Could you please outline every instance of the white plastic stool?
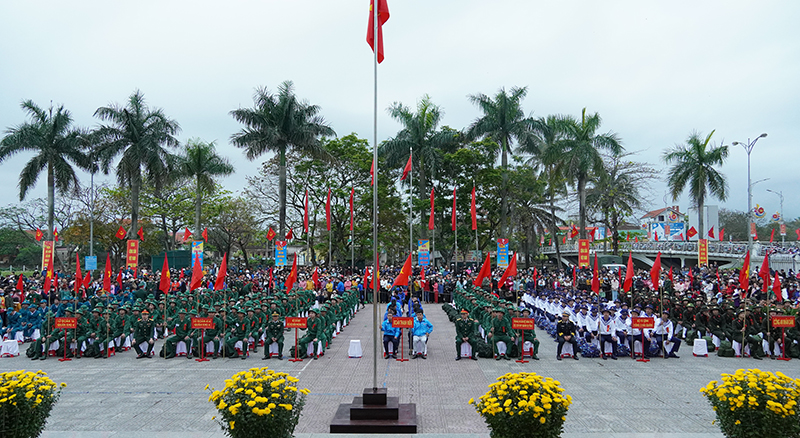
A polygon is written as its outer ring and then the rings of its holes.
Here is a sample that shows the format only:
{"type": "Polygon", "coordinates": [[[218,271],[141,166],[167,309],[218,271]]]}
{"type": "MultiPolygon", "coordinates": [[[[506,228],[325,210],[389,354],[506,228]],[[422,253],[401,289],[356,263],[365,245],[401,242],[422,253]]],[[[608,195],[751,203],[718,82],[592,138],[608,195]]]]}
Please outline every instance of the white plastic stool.
{"type": "MultiPolygon", "coordinates": [[[[307,351],[306,355],[310,356],[314,354],[314,346],[313,342],[308,343],[307,351]]],[[[322,341],[318,341],[317,351],[319,352],[319,355],[324,355],[323,349],[323,345],[322,341]]]]}
{"type": "Polygon", "coordinates": [[[641,340],[634,340],[634,344],[633,349],[634,357],[637,355],[641,356],[642,354],[642,344],[641,340]]]}
{"type": "Polygon", "coordinates": [[[503,341],[499,341],[496,343],[497,355],[502,355],[506,354],[507,350],[507,346],[505,342],[503,341]]]}
{"type": "Polygon", "coordinates": [[[775,342],[775,350],[774,352],[770,351],[769,347],[769,343],[768,340],[764,339],[763,341],[762,339],[762,347],[764,352],[768,355],[781,356],[782,354],[781,345],[777,342],[775,342]]]}
{"type": "Polygon", "coordinates": [[[188,352],[187,349],[187,345],[185,341],[179,341],[178,343],[177,341],[175,348],[175,352],[176,356],[186,356],[188,352]]]}
{"type": "MultiPolygon", "coordinates": [[[[348,351],[348,358],[362,358],[362,349],[361,345],[360,340],[351,340],[348,351]]],[[[390,343],[389,346],[391,350],[394,346],[390,343]]]]}
{"type": "Polygon", "coordinates": [[[5,340],[2,342],[2,346],[0,346],[0,357],[14,357],[19,356],[19,343],[15,340],[5,340]]]}
{"type": "Polygon", "coordinates": [[[699,338],[694,340],[693,345],[693,355],[696,357],[708,357],[708,353],[707,342],[705,339],[699,338]]]}
{"type": "Polygon", "coordinates": [[[526,356],[531,357],[533,356],[533,343],[529,341],[525,341],[525,342],[522,349],[522,359],[526,356]]]}
{"type": "Polygon", "coordinates": [[[461,357],[472,357],[472,349],[471,345],[467,342],[462,342],[460,348],[460,353],[461,357]]]}
{"type": "Polygon", "coordinates": [[[272,342],[268,347],[269,356],[271,357],[275,357],[279,356],[278,346],[278,342],[272,342]]]}
{"type": "Polygon", "coordinates": [[[721,344],[721,340],[717,336],[712,334],[712,342],[715,346],[717,350],[719,348],[721,344]]]}
{"type": "MultiPolygon", "coordinates": [[[[735,353],[736,358],[737,357],[741,357],[742,355],[742,345],[738,342],[734,340],[733,342],[732,340],[732,347],[735,353]]],[[[746,357],[750,356],[750,349],[749,345],[745,345],[744,352],[744,356],[746,357]]]]}
{"type": "Polygon", "coordinates": [[[573,346],[571,343],[567,342],[563,345],[562,350],[561,358],[571,357],[574,355],[574,351],[573,346]]]}

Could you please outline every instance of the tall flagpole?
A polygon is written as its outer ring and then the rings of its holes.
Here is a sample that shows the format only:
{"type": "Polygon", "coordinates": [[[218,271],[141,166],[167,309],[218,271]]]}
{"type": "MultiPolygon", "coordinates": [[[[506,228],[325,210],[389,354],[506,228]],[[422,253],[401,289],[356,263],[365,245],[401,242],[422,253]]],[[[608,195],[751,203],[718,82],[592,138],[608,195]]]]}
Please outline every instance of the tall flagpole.
{"type": "MultiPolygon", "coordinates": [[[[413,170],[413,160],[412,163],[412,168],[409,172],[409,250],[413,255],[413,210],[412,204],[413,170]]],[[[409,159],[412,160],[413,156],[413,144],[410,148],[410,155],[409,159]]]]}
{"type": "Polygon", "coordinates": [[[379,283],[378,279],[379,275],[378,268],[379,264],[378,241],[378,173],[377,130],[378,99],[377,96],[378,87],[377,83],[378,77],[378,55],[380,40],[378,15],[379,1],[373,1],[373,6],[374,64],[374,113],[373,136],[373,230],[373,261],[374,265],[373,282],[373,390],[377,392],[377,358],[379,353],[378,330],[378,291],[379,283]]]}

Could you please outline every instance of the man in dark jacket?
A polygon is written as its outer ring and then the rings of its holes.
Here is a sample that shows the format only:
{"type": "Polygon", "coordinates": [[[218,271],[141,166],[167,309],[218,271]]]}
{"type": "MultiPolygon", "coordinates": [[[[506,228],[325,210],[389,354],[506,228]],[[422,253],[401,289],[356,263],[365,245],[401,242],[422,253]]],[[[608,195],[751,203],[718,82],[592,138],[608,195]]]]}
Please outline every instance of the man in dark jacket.
{"type": "Polygon", "coordinates": [[[569,313],[565,312],[562,315],[562,319],[557,324],[557,339],[558,343],[557,352],[557,360],[562,360],[561,356],[564,343],[571,343],[573,350],[573,358],[578,361],[578,355],[579,347],[575,337],[576,327],[574,323],[569,318],[569,313]]]}

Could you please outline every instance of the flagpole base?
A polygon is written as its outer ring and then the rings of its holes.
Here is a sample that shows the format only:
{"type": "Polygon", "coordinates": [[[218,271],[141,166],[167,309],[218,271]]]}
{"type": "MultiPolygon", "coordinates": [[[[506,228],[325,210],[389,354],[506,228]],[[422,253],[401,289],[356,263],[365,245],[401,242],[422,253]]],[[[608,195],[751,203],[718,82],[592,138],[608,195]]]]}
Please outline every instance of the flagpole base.
{"type": "Polygon", "coordinates": [[[210,360],[204,357],[202,358],[195,359],[195,361],[200,362],[206,362],[210,360]]]}
{"type": "Polygon", "coordinates": [[[69,358],[61,358],[57,360],[60,362],[70,361],[73,359],[69,358]]]}
{"type": "Polygon", "coordinates": [[[650,362],[650,359],[645,358],[641,358],[636,360],[638,362],[650,362]]]}
{"type": "Polygon", "coordinates": [[[775,359],[777,359],[778,360],[785,361],[789,361],[792,359],[788,357],[779,357],[775,359]]]}
{"type": "Polygon", "coordinates": [[[410,359],[406,358],[400,357],[402,358],[397,358],[396,361],[401,362],[410,361],[408,360],[410,359]]]}
{"type": "Polygon", "coordinates": [[[517,360],[514,362],[521,363],[529,363],[529,361],[528,360],[520,359],[518,360],[517,360]]]}

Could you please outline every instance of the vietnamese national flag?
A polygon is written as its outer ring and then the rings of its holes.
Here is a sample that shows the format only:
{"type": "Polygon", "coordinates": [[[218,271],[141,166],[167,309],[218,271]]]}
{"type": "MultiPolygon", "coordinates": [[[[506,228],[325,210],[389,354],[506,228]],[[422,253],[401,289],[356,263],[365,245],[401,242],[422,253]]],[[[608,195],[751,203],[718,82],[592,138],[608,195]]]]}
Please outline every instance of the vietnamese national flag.
{"type": "Polygon", "coordinates": [[[137,234],[140,238],[141,241],[145,240],[144,239],[143,227],[140,227],[137,233],[137,234]]]}
{"type": "Polygon", "coordinates": [[[74,286],[75,296],[77,297],[79,290],[80,289],[82,285],[82,281],[83,277],[81,271],[79,254],[76,253],[76,270],[74,286]]]}
{"type": "Polygon", "coordinates": [[[297,252],[295,254],[292,267],[290,272],[286,279],[285,284],[287,292],[291,291],[294,285],[297,280],[297,252]]]}
{"type": "Polygon", "coordinates": [[[749,250],[747,252],[744,259],[743,266],[739,274],[739,284],[741,289],[747,291],[749,284],[750,257],[749,250]]]}
{"type": "Polygon", "coordinates": [[[506,281],[509,277],[517,275],[517,270],[516,253],[511,254],[509,264],[501,278],[498,282],[498,287],[502,287],[502,285],[505,285],[506,281]]]}
{"type": "Polygon", "coordinates": [[[270,226],[266,236],[268,240],[268,241],[272,241],[276,235],[276,233],[272,228],[271,226],[270,226]]]}
{"type": "Polygon", "coordinates": [[[331,188],[329,187],[326,204],[326,223],[327,231],[331,231],[331,188]]]}
{"type": "MultiPolygon", "coordinates": [[[[476,191],[475,187],[473,187],[471,195],[471,214],[472,226],[472,230],[476,230],[477,228],[476,205],[476,191]]],[[[542,239],[543,239],[543,235],[542,234],[542,239]]],[[[542,241],[541,243],[543,244],[543,240],[542,241]]]]}
{"type": "Polygon", "coordinates": [[[371,288],[371,283],[368,269],[366,267],[364,268],[363,285],[364,289],[366,290],[368,286],[371,288]]]}
{"type": "Polygon", "coordinates": [[[456,230],[456,190],[454,187],[453,192],[453,204],[451,218],[451,230],[454,231],[456,230]]]}
{"type": "Polygon", "coordinates": [[[312,275],[312,281],[316,290],[321,288],[321,284],[319,278],[318,269],[319,268],[315,266],[314,271],[312,275]]]}
{"type": "Polygon", "coordinates": [[[374,173],[375,163],[373,159],[370,170],[371,182],[371,186],[374,186],[374,173]]]}
{"type": "Polygon", "coordinates": [[[288,240],[292,240],[294,236],[293,235],[293,230],[294,229],[290,228],[285,237],[285,240],[290,241],[288,240]]]}
{"type": "Polygon", "coordinates": [[[484,278],[491,278],[491,253],[487,252],[486,258],[478,275],[473,282],[474,287],[482,287],[482,283],[484,278]]]}
{"type": "Polygon", "coordinates": [[[351,187],[350,202],[350,231],[352,232],[354,228],[354,187],[351,187]]]}
{"type": "Polygon", "coordinates": [[[721,228],[719,232],[719,241],[723,241],[724,239],[724,233],[725,229],[723,228],[721,228]]]}
{"type": "Polygon", "coordinates": [[[122,280],[123,282],[122,274],[122,270],[120,269],[116,278],[116,280],[120,288],[120,291],[122,288],[122,280]]]}
{"type": "Polygon", "coordinates": [[[593,271],[593,276],[591,286],[592,290],[595,294],[599,294],[600,288],[600,284],[598,268],[598,258],[595,252],[595,257],[593,271]]]}
{"type": "Polygon", "coordinates": [[[653,266],[651,269],[651,279],[653,286],[654,290],[658,290],[659,286],[660,275],[661,267],[661,252],[659,251],[653,266]]]}
{"type": "Polygon", "coordinates": [[[800,229],[796,229],[795,232],[796,230],[797,239],[800,240],[800,229]]]}
{"type": "Polygon", "coordinates": [[[674,284],[673,269],[673,267],[670,267],[669,274],[668,272],[668,277],[669,279],[671,284],[674,284]]]}
{"type": "Polygon", "coordinates": [[[56,226],[53,233],[55,243],[56,242],[58,242],[59,238],[58,231],[56,226]]]}
{"type": "Polygon", "coordinates": [[[183,238],[183,242],[187,242],[186,241],[191,238],[192,234],[187,227],[184,232],[183,238]]]}
{"type": "Polygon", "coordinates": [[[684,239],[683,233],[680,233],[677,238],[679,239],[677,240],[683,241],[684,239]]]}
{"type": "Polygon", "coordinates": [[[88,289],[90,286],[92,279],[91,272],[87,270],[86,274],[83,279],[83,285],[88,291],[88,289]]]}
{"type": "Polygon", "coordinates": [[[687,240],[692,238],[693,237],[698,234],[697,230],[692,226],[687,230],[687,240]]]}
{"type": "Polygon", "coordinates": [[[654,232],[654,238],[655,242],[659,242],[658,233],[654,232]]]}
{"type": "Polygon", "coordinates": [[[43,287],[43,289],[45,293],[49,293],[50,287],[51,289],[51,283],[53,278],[52,263],[48,268],[47,270],[46,277],[43,287]]]}
{"type": "Polygon", "coordinates": [[[404,168],[400,180],[405,180],[411,171],[412,169],[412,156],[410,153],[407,163],[404,168]]]}
{"type": "Polygon", "coordinates": [[[693,272],[691,268],[690,268],[688,272],[689,284],[689,286],[690,290],[693,286],[694,279],[693,278],[693,272]]]}
{"type": "Polygon", "coordinates": [[[368,22],[367,41],[372,50],[377,52],[377,62],[380,63],[384,60],[384,55],[383,40],[382,27],[390,17],[387,1],[385,0],[378,0],[377,13],[378,18],[377,29],[377,49],[376,51],[375,36],[375,19],[374,4],[375,0],[370,0],[369,18],[368,22]]]}
{"type": "Polygon", "coordinates": [[[110,292],[112,271],[110,260],[110,254],[111,253],[107,252],[107,258],[106,263],[104,268],[103,283],[103,290],[108,293],[110,292]]]}
{"type": "Polygon", "coordinates": [[[772,289],[775,295],[775,299],[778,303],[782,302],[782,289],[780,281],[778,272],[776,272],[775,277],[775,278],[772,289]]]}
{"type": "Polygon", "coordinates": [[[41,229],[37,228],[35,235],[35,239],[38,241],[41,241],[43,237],[43,233],[41,229]]]}
{"type": "Polygon", "coordinates": [[[430,210],[428,227],[429,231],[434,229],[434,188],[431,189],[430,200],[430,210]]]}
{"type": "Polygon", "coordinates": [[[171,284],[170,279],[170,275],[167,254],[165,251],[164,263],[163,261],[159,285],[159,289],[166,294],[168,293],[171,284]]]}
{"type": "Polygon", "coordinates": [[[305,234],[308,234],[309,230],[309,213],[308,202],[309,204],[308,195],[308,190],[305,191],[304,206],[303,229],[305,234]]]}
{"type": "Polygon", "coordinates": [[[629,252],[629,257],[627,265],[625,279],[623,283],[623,290],[627,292],[631,291],[632,284],[633,272],[634,270],[632,258],[632,252],[629,252]]]}
{"type": "Polygon", "coordinates": [[[772,243],[773,243],[775,231],[774,227],[771,231],[770,239],[769,242],[772,243]]]}
{"type": "Polygon", "coordinates": [[[203,232],[201,234],[205,242],[209,241],[208,240],[208,232],[207,228],[204,228],[203,232]]]}
{"type": "Polygon", "coordinates": [[[708,236],[713,239],[715,238],[714,228],[713,226],[709,229],[708,234],[708,236]]]}
{"type": "Polygon", "coordinates": [[[193,268],[192,276],[190,284],[190,292],[202,286],[202,282],[203,274],[202,268],[200,266],[199,259],[195,259],[195,262],[193,268]]]}
{"type": "Polygon", "coordinates": [[[412,268],[412,257],[410,253],[399,273],[395,278],[393,283],[391,287],[393,288],[396,286],[408,286],[409,282],[409,278],[411,274],[412,268]]]}
{"type": "Polygon", "coordinates": [[[227,272],[227,251],[223,257],[218,271],[214,286],[214,290],[223,290],[227,272]]]}
{"type": "Polygon", "coordinates": [[[120,226],[118,230],[115,234],[115,238],[116,237],[119,239],[124,239],[127,233],[126,232],[123,226],[120,226]]]}
{"type": "Polygon", "coordinates": [[[759,271],[759,275],[763,280],[763,286],[762,291],[765,292],[768,290],[770,279],[769,259],[769,255],[770,254],[766,253],[763,261],[759,271]]]}

